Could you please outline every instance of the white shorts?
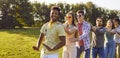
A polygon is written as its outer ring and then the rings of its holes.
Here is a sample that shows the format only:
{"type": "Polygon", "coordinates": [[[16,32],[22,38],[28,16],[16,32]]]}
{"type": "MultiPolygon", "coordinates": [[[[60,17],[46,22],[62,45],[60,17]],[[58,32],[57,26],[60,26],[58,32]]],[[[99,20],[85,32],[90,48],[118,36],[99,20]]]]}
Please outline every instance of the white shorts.
{"type": "Polygon", "coordinates": [[[41,58],[58,58],[58,54],[50,54],[48,55],[42,55],[41,58]]]}

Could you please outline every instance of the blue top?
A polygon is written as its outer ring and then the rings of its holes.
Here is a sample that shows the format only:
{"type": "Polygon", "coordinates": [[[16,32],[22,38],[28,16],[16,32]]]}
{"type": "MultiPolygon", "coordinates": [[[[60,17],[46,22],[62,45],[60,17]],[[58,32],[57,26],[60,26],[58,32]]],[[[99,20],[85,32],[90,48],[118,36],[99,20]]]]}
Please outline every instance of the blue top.
{"type": "Polygon", "coordinates": [[[112,40],[113,40],[114,36],[114,34],[107,31],[106,31],[104,35],[105,36],[105,40],[108,42],[112,40]]]}

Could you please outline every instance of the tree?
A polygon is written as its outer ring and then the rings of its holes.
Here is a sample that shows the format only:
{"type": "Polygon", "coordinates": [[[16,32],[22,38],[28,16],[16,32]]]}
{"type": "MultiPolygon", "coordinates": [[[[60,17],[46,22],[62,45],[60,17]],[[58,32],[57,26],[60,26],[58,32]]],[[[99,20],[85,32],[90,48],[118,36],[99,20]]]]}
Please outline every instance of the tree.
{"type": "Polygon", "coordinates": [[[33,2],[34,13],[34,17],[40,18],[39,19],[41,22],[42,23],[48,22],[49,20],[49,18],[50,8],[44,3],[41,4],[36,2],[34,4],[33,2]]]}
{"type": "Polygon", "coordinates": [[[51,4],[48,5],[44,3],[37,3],[39,2],[31,3],[27,1],[29,0],[0,0],[0,11],[2,11],[2,17],[1,15],[2,20],[0,20],[0,28],[15,28],[15,26],[23,26],[21,25],[27,26],[31,26],[35,24],[35,26],[40,26],[49,21],[50,19],[49,14],[50,16],[50,8],[54,5],[56,5],[60,7],[61,9],[61,13],[60,20],[58,21],[64,22],[64,18],[67,12],[72,11],[73,11],[75,14],[77,10],[84,10],[85,12],[85,20],[89,22],[94,25],[95,25],[95,21],[97,17],[102,17],[104,20],[105,23],[108,19],[111,19],[117,16],[120,16],[120,11],[114,10],[109,10],[101,7],[97,7],[96,5],[91,2],[87,2],[86,4],[82,3],[73,4],[69,4],[60,2],[59,3],[51,4]],[[36,19],[37,17],[37,21],[36,19]],[[41,25],[38,25],[39,24],[41,25]]]}
{"type": "Polygon", "coordinates": [[[95,25],[95,21],[98,16],[100,16],[100,15],[97,9],[96,10],[96,6],[91,2],[87,2],[86,5],[86,16],[87,22],[88,20],[91,24],[95,25]]]}
{"type": "Polygon", "coordinates": [[[15,26],[23,27],[22,26],[22,25],[31,26],[34,24],[34,20],[33,17],[34,19],[33,14],[33,8],[30,2],[27,1],[29,0],[0,0],[0,6],[2,13],[3,17],[2,15],[2,25],[1,23],[2,28],[15,28],[15,26]]]}
{"type": "Polygon", "coordinates": [[[0,7],[2,12],[2,16],[1,25],[0,24],[1,28],[14,28],[13,25],[14,25],[13,20],[14,22],[14,18],[11,14],[12,10],[11,7],[11,3],[8,3],[12,0],[7,1],[9,0],[0,0],[0,7]]]}
{"type": "Polygon", "coordinates": [[[17,20],[24,25],[31,26],[34,24],[33,10],[33,8],[31,4],[29,4],[31,3],[27,1],[29,0],[15,0],[13,6],[14,4],[13,10],[14,8],[15,13],[14,11],[15,15],[16,20],[17,20]]]}

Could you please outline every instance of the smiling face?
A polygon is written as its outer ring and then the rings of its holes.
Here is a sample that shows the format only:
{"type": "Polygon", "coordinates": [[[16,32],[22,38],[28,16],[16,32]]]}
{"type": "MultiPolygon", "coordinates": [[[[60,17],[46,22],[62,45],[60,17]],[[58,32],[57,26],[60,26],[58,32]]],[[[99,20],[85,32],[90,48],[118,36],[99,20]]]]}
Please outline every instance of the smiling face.
{"type": "Polygon", "coordinates": [[[51,10],[50,14],[50,18],[53,22],[58,21],[59,17],[59,11],[57,10],[51,10]]]}
{"type": "Polygon", "coordinates": [[[114,27],[118,27],[119,25],[119,19],[113,19],[112,22],[113,20],[114,27]]]}
{"type": "Polygon", "coordinates": [[[107,24],[106,26],[112,28],[113,24],[111,20],[109,20],[108,19],[107,24]]]}

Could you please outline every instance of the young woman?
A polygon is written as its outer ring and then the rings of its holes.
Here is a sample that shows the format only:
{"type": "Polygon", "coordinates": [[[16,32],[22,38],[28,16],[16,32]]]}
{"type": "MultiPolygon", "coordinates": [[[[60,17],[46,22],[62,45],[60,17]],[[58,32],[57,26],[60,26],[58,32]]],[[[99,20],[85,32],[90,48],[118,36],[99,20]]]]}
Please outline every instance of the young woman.
{"type": "Polygon", "coordinates": [[[66,43],[63,49],[63,51],[62,58],[76,58],[76,52],[77,54],[76,50],[77,51],[75,46],[77,39],[77,28],[75,24],[75,19],[74,15],[72,11],[71,11],[67,13],[65,17],[66,20],[64,24],[63,23],[66,33],[66,43]]]}
{"type": "Polygon", "coordinates": [[[113,21],[115,28],[116,33],[114,37],[116,45],[116,52],[115,55],[116,53],[115,58],[120,58],[120,19],[118,18],[114,18],[113,21]]]}
{"type": "Polygon", "coordinates": [[[105,54],[104,56],[106,56],[103,58],[114,58],[115,53],[115,49],[116,45],[114,39],[113,40],[115,32],[113,28],[114,28],[114,26],[112,20],[110,19],[109,21],[108,19],[105,29],[106,27],[106,31],[104,35],[105,37],[105,52],[104,50],[105,54]]]}

